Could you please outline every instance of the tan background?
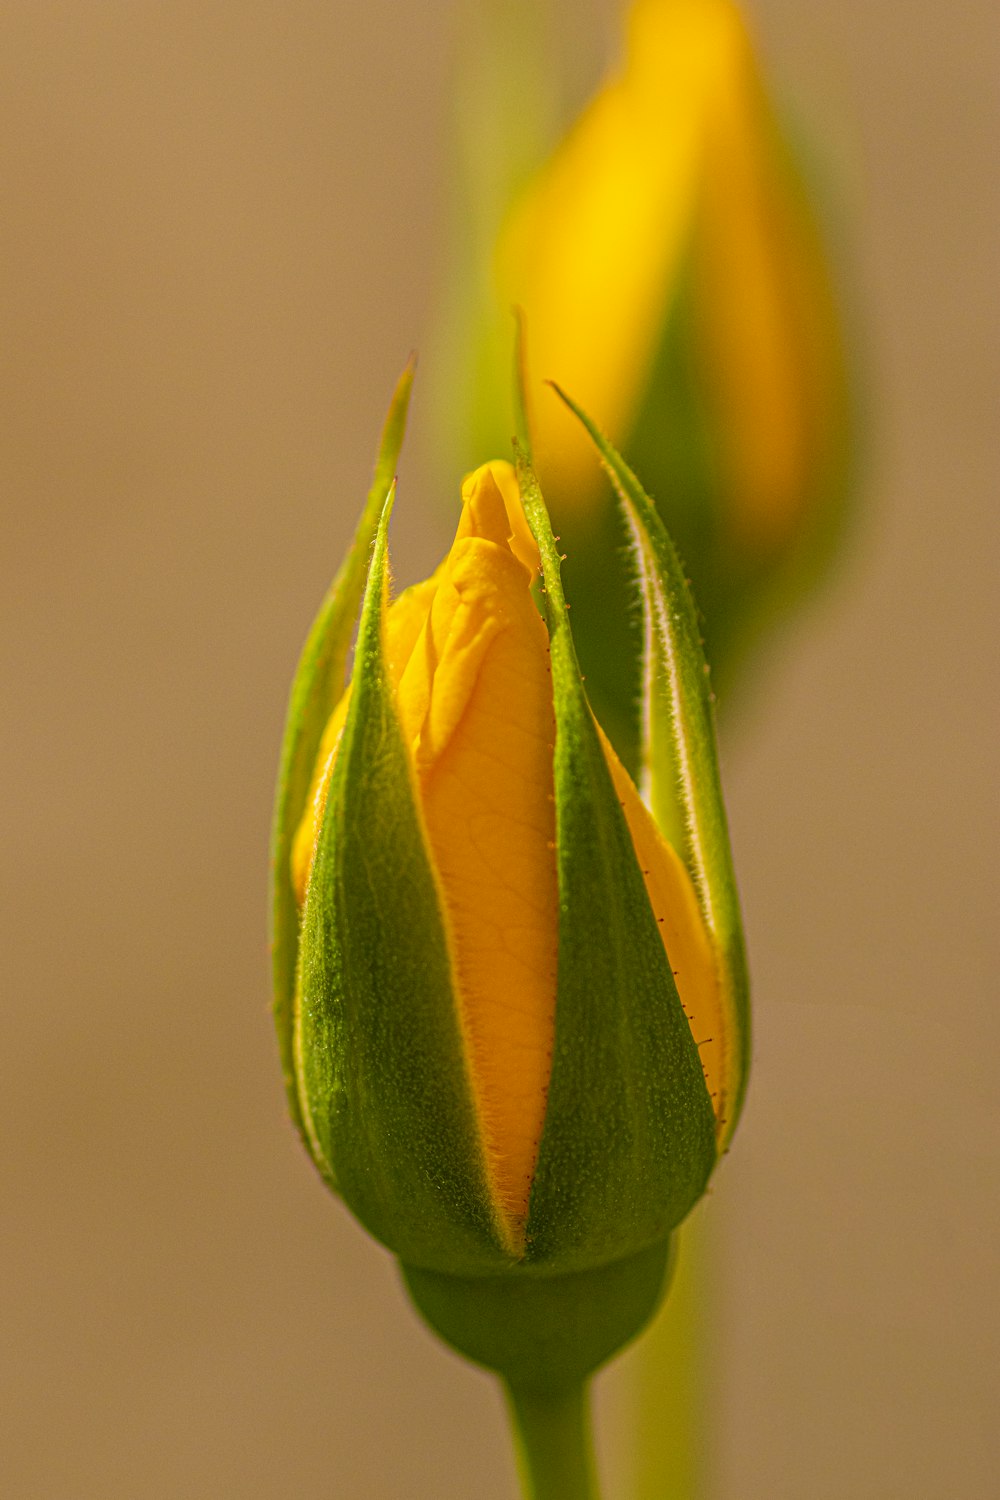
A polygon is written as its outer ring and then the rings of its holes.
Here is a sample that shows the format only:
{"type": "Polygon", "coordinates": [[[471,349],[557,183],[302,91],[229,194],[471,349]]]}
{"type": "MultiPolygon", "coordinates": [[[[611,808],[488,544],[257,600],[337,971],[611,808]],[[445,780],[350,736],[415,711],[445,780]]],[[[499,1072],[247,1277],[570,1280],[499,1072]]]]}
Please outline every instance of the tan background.
{"type": "MultiPolygon", "coordinates": [[[[427,328],[443,167],[449,37],[457,2],[8,0],[0,20],[6,676],[3,993],[0,1493],[14,1500],[511,1497],[514,1479],[492,1384],[440,1351],[405,1309],[390,1263],[326,1196],[286,1125],[270,1027],[264,929],[268,813],[285,691],[297,648],[365,488],[376,427],[398,365],[427,328]]],[[[997,39],[992,1],[761,0],[753,7],[769,58],[837,129],[857,203],[859,284],[870,313],[873,448],[860,541],[837,586],[775,658],[760,712],[728,746],[728,786],[757,987],[757,1063],[750,1108],[717,1197],[728,1243],[724,1393],[717,1426],[721,1500],[988,1500],[1000,1460],[988,1410],[997,1351],[997,1042],[989,732],[996,671],[994,420],[996,195],[985,178],[996,135],[997,39]]],[[[418,393],[395,550],[412,576],[436,550],[419,508],[424,397],[418,393]]],[[[567,8],[588,36],[613,7],[567,8]]]]}

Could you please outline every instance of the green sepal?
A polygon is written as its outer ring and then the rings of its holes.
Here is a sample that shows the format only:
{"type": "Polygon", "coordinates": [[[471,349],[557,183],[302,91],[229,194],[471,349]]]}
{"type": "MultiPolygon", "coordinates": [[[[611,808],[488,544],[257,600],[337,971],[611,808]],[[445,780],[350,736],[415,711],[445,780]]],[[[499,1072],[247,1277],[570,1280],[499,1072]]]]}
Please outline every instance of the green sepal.
{"type": "Polygon", "coordinates": [[[641,600],[645,642],[641,768],[643,787],[658,826],[685,861],[717,958],[727,1025],[727,1053],[733,1060],[733,1088],[720,1123],[720,1149],[729,1141],[741,1109],[749,1066],[750,1039],[749,982],[741,918],[718,764],[713,696],[694,603],[680,560],[660,515],[633,472],[593,422],[557,385],[553,388],[581,422],[594,443],[620,501],[632,537],[636,583],[641,600]]]}
{"type": "Polygon", "coordinates": [[[673,1262],[671,1241],[664,1240],[632,1256],[591,1270],[555,1276],[524,1275],[461,1278],[402,1265],[403,1277],[414,1304],[437,1334],[466,1357],[502,1375],[518,1392],[543,1394],[562,1391],[588,1376],[641,1331],[657,1308],[666,1290],[673,1262]]]}
{"type": "Polygon", "coordinates": [[[553,1067],[527,1226],[527,1259],[544,1270],[576,1271],[623,1259],[664,1240],[702,1194],[716,1160],[714,1118],[696,1047],[678,993],[580,675],[560,579],[560,561],[540,489],[525,456],[515,445],[519,483],[526,516],[540,550],[549,630],[556,724],[554,766],[559,894],[558,972],[553,1067]]]}
{"type": "Polygon", "coordinates": [[[305,1143],[309,1146],[296,1089],[293,1059],[293,1015],[300,919],[291,876],[291,855],[295,833],[303,814],[325,725],[344,689],[347,661],[363,594],[369,556],[386,497],[394,476],[403,439],[415,365],[411,358],[398,381],[384,425],[373,479],[352,543],[318,612],[301,655],[291,688],[282,745],[272,829],[271,856],[271,945],[274,993],[273,1010],[290,1113],[305,1143]]]}
{"type": "Polygon", "coordinates": [[[299,1095],[313,1154],[327,1165],[345,1202],[371,1233],[410,1263],[458,1274],[497,1273],[512,1261],[503,1247],[503,1229],[488,1184],[478,1125],[466,1064],[439,897],[416,800],[410,757],[397,716],[382,636],[387,593],[387,530],[393,497],[390,492],[375,540],[356,647],[351,700],[333,771],[304,906],[293,1052],[299,1095]]]}

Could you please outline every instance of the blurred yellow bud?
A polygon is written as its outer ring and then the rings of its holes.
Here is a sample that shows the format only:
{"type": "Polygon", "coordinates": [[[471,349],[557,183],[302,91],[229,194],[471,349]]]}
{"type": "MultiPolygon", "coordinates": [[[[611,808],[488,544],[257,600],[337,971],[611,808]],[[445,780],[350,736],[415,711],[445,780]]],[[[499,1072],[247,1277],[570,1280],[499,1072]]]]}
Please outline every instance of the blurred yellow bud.
{"type": "MultiPolygon", "coordinates": [[[[698,397],[699,421],[712,449],[720,541],[762,557],[780,547],[796,524],[836,441],[843,374],[836,315],[819,238],[771,116],[743,19],[730,0],[639,0],[631,7],[625,69],[599,92],[511,211],[497,250],[499,301],[525,309],[533,368],[572,391],[616,445],[628,450],[670,514],[682,470],[672,474],[669,450],[653,463],[656,418],[663,420],[666,442],[676,430],[679,407],[698,397]],[[672,320],[690,320],[685,336],[694,392],[679,396],[658,367],[672,320]],[[640,452],[632,439],[641,422],[651,430],[640,452]]],[[[567,504],[592,505],[601,497],[584,440],[567,411],[556,402],[537,403],[536,457],[544,483],[567,504]]]]}
{"type": "Polygon", "coordinates": [[[533,380],[555,380],[589,413],[654,496],[693,586],[715,682],[726,690],[759,636],[811,592],[839,543],[851,474],[852,409],[844,333],[814,197],[768,102],[744,19],[732,0],[636,0],[629,9],[625,59],[531,176],[503,170],[509,106],[488,91],[470,125],[477,168],[461,223],[466,244],[450,276],[437,391],[442,433],[460,458],[505,442],[511,307],[523,310],[528,358],[529,421],[535,463],[573,571],[577,646],[597,714],[629,768],[637,763],[640,641],[627,616],[623,526],[605,477],[590,463],[586,441],[566,408],[533,380]]]}

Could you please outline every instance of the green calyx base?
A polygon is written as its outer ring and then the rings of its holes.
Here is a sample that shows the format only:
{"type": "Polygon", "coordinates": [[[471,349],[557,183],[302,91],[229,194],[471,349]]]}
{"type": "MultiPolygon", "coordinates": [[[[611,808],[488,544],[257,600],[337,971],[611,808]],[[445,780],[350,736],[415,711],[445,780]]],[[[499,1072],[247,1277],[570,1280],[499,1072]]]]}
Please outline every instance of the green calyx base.
{"type": "Polygon", "coordinates": [[[582,1272],[551,1276],[514,1270],[503,1276],[462,1278],[403,1264],[404,1283],[420,1314],[442,1339],[467,1358],[500,1374],[514,1390],[540,1394],[563,1391],[581,1382],[640,1332],[654,1313],[666,1290],[672,1265],[670,1239],[626,1259],[582,1272]]]}

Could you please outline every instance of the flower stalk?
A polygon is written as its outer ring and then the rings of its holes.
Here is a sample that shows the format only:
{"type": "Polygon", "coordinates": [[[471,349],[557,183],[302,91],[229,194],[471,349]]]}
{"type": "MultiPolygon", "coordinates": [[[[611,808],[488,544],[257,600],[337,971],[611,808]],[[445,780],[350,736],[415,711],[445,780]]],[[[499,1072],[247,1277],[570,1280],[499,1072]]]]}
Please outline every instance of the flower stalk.
{"type": "Polygon", "coordinates": [[[599,1495],[592,1437],[587,1383],[581,1382],[560,1391],[543,1393],[519,1390],[507,1385],[506,1396],[516,1441],[525,1500],[599,1500],[599,1495]]]}

